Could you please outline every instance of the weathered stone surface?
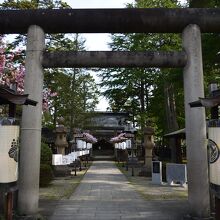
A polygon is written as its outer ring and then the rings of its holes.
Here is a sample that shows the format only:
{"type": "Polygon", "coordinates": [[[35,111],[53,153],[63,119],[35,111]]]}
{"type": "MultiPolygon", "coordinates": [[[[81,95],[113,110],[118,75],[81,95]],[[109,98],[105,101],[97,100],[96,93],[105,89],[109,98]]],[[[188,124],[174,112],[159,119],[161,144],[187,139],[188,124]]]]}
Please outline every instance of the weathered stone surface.
{"type": "Polygon", "coordinates": [[[172,68],[179,67],[183,67],[186,65],[187,59],[186,55],[184,51],[168,51],[170,52],[158,51],[159,52],[149,51],[144,52],[130,51],[56,51],[52,52],[44,52],[42,62],[43,67],[48,68],[53,68],[63,67],[67,68],[92,67],[100,67],[104,68],[109,67],[128,67],[132,68],[141,67],[169,67],[167,68],[174,67],[172,68]]]}
{"type": "Polygon", "coordinates": [[[39,189],[39,181],[40,159],[41,144],[42,110],[42,101],[43,79],[43,72],[40,60],[40,58],[45,46],[45,40],[44,31],[38,26],[32,25],[28,30],[27,43],[27,47],[25,63],[25,76],[24,89],[25,93],[29,94],[30,98],[38,102],[37,106],[23,106],[22,116],[21,131],[21,144],[20,153],[19,176],[19,184],[18,205],[19,213],[23,215],[35,215],[38,211],[39,189]]]}
{"type": "Polygon", "coordinates": [[[199,26],[193,24],[186,27],[183,32],[183,46],[187,54],[188,58],[188,62],[184,69],[184,89],[185,115],[186,119],[185,123],[186,131],[187,155],[187,164],[189,197],[189,201],[191,210],[191,215],[198,218],[206,218],[210,216],[210,202],[208,168],[207,153],[206,130],[206,122],[205,109],[200,107],[201,108],[190,108],[189,103],[190,103],[198,99],[198,97],[204,97],[203,63],[202,60],[201,32],[199,26]]]}
{"type": "Polygon", "coordinates": [[[55,9],[49,9],[45,10],[41,9],[27,10],[0,10],[0,27],[1,25],[0,34],[21,33],[26,33],[29,26],[32,25],[39,25],[44,29],[46,33],[135,33],[181,33],[186,26],[190,24],[196,24],[201,27],[202,32],[220,32],[220,10],[217,8],[202,9],[192,8],[180,8],[176,9],[160,8],[152,8],[144,9],[131,8],[127,9],[55,9]]]}

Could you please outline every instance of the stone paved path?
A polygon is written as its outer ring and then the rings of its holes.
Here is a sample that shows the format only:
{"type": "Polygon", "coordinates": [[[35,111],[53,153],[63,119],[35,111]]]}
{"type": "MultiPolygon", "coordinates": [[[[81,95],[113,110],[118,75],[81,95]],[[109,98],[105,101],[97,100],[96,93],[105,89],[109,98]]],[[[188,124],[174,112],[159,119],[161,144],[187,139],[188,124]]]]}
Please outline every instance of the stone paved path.
{"type": "Polygon", "coordinates": [[[54,210],[53,214],[49,218],[49,220],[81,220],[83,219],[88,220],[92,219],[101,220],[117,220],[122,219],[133,220],[137,219],[156,220],[181,220],[183,215],[185,215],[187,211],[187,206],[186,201],[147,201],[142,198],[127,181],[124,175],[118,170],[113,161],[95,161],[86,174],[76,190],[69,200],[59,201],[55,207],[51,206],[54,210]]]}

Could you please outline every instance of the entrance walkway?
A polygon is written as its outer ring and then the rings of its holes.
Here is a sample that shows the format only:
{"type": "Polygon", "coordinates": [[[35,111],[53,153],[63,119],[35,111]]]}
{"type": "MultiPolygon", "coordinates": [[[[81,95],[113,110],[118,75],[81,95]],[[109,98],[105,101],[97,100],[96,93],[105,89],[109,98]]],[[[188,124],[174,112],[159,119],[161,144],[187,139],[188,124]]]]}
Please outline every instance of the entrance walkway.
{"type": "Polygon", "coordinates": [[[127,219],[132,220],[136,219],[163,220],[178,220],[182,219],[182,216],[186,214],[187,206],[186,201],[147,201],[143,199],[127,181],[123,174],[118,170],[113,161],[95,161],[87,172],[79,186],[69,200],[60,201],[54,208],[54,212],[51,217],[48,218],[51,220],[61,220],[59,219],[68,220],[79,220],[86,219],[106,220],[113,219],[111,220],[127,219]]]}

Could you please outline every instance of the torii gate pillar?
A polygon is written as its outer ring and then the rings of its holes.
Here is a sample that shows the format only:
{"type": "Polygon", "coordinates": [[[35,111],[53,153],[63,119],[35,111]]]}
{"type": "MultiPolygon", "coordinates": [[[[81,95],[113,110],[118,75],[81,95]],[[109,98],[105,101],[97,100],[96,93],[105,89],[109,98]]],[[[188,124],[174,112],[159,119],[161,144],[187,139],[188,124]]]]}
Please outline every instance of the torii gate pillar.
{"type": "Polygon", "coordinates": [[[44,31],[38,26],[34,25],[29,27],[28,31],[27,40],[27,45],[25,65],[26,72],[25,77],[25,94],[29,94],[30,98],[37,101],[38,103],[36,107],[28,106],[23,106],[21,129],[21,139],[19,173],[19,186],[18,203],[19,215],[34,215],[38,213],[39,187],[40,156],[41,146],[41,134],[42,102],[43,78],[43,71],[41,63],[41,56],[43,52],[45,46],[45,42],[44,31]]]}
{"type": "Polygon", "coordinates": [[[190,108],[189,103],[194,101],[198,99],[198,97],[204,97],[203,69],[202,58],[201,39],[201,35],[200,28],[196,25],[193,24],[186,27],[183,32],[183,46],[187,54],[188,58],[188,62],[184,69],[184,90],[185,102],[186,134],[187,156],[188,187],[189,198],[189,205],[191,209],[191,214],[192,219],[209,219],[210,215],[210,207],[209,186],[208,171],[207,148],[206,131],[205,108],[190,108]]]}

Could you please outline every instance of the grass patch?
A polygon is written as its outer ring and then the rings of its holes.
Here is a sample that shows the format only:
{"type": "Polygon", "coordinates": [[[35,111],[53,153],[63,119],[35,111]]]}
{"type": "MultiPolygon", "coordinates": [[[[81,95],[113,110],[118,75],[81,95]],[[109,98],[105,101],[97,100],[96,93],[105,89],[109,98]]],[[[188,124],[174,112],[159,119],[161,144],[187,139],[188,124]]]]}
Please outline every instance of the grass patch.
{"type": "Polygon", "coordinates": [[[151,178],[147,177],[142,177],[138,176],[138,174],[140,170],[140,168],[134,168],[134,176],[131,175],[131,169],[130,167],[128,171],[126,171],[126,167],[124,167],[123,163],[117,163],[116,161],[116,165],[121,172],[125,175],[128,181],[134,188],[144,199],[149,200],[183,200],[188,198],[188,194],[187,189],[180,186],[170,186],[165,183],[164,185],[155,185],[151,183],[151,178]]]}
{"type": "Polygon", "coordinates": [[[41,199],[50,200],[54,200],[69,199],[77,187],[80,183],[88,169],[91,166],[92,162],[90,162],[87,167],[88,168],[81,170],[83,171],[77,171],[77,176],[71,175],[73,176],[67,177],[58,177],[54,178],[50,184],[49,183],[48,187],[41,187],[39,191],[40,200],[41,199]]]}

